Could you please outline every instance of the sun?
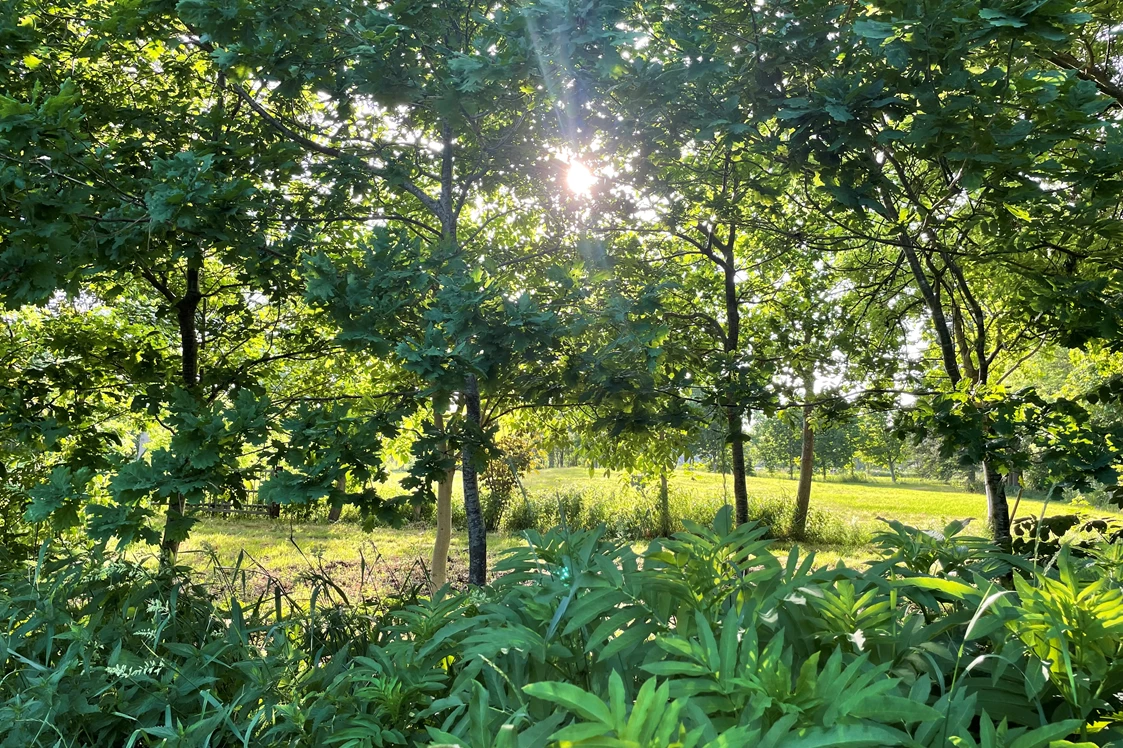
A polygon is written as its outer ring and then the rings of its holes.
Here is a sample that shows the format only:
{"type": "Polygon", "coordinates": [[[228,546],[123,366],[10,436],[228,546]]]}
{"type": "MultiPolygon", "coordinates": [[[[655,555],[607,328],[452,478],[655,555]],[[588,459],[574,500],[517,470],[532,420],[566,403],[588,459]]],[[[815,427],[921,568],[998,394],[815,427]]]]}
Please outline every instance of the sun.
{"type": "Polygon", "coordinates": [[[592,173],[588,167],[578,160],[574,160],[570,162],[566,176],[566,184],[568,189],[573,193],[579,195],[589,195],[597,181],[597,177],[592,173]]]}

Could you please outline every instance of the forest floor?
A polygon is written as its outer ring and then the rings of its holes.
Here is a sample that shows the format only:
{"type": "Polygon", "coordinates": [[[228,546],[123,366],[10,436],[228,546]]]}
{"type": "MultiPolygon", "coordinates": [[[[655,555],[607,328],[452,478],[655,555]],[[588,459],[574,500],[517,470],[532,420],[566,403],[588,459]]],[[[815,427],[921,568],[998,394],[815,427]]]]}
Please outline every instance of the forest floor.
{"type": "MultiPolygon", "coordinates": [[[[275,583],[299,599],[307,599],[317,578],[330,579],[351,601],[421,584],[426,577],[434,535],[433,528],[419,524],[398,529],[378,528],[368,532],[346,517],[338,523],[236,518],[205,518],[198,523],[183,550],[182,561],[197,568],[209,568],[211,576],[244,599],[271,593],[275,583]]],[[[858,482],[833,478],[813,484],[812,505],[862,529],[866,537],[878,528],[877,517],[888,517],[925,529],[939,529],[954,519],[974,518],[973,534],[985,534],[985,497],[940,483],[905,480],[895,484],[879,477],[858,482]]],[[[594,474],[583,468],[537,470],[524,480],[526,491],[610,487],[627,478],[594,474]]],[[[670,479],[671,489],[714,495],[717,503],[733,494],[729,478],[720,474],[680,469],[670,479]]],[[[873,549],[866,544],[802,547],[816,553],[817,564],[833,564],[839,560],[859,566],[873,556],[873,549]]],[[[747,480],[750,497],[794,499],[796,482],[785,476],[754,476],[747,480]]],[[[455,529],[450,554],[450,579],[459,583],[467,579],[466,533],[455,529]]],[[[487,539],[492,564],[506,549],[526,542],[519,536],[493,534],[487,539]]],[[[1023,497],[1017,509],[1017,517],[1041,514],[1042,501],[1023,497]]],[[[1049,515],[1071,511],[1070,505],[1054,501],[1046,508],[1049,515]]],[[[786,555],[792,544],[777,542],[774,552],[786,555]]]]}

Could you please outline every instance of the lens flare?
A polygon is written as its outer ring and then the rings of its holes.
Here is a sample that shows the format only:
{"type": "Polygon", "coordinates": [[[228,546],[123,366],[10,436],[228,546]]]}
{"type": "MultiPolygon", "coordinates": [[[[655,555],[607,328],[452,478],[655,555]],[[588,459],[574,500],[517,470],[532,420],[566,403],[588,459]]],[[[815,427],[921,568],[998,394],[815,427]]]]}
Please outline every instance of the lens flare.
{"type": "Polygon", "coordinates": [[[575,160],[570,163],[566,176],[566,183],[569,190],[573,193],[579,195],[587,195],[591,193],[593,188],[597,181],[597,177],[580,161],[575,160]]]}

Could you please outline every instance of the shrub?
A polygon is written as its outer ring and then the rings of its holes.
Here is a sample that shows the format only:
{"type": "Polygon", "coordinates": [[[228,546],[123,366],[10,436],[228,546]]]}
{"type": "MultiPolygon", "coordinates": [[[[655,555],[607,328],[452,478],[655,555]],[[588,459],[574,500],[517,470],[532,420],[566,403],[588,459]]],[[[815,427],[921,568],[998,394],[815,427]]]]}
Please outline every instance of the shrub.
{"type": "Polygon", "coordinates": [[[512,497],[514,490],[538,457],[540,452],[536,440],[531,435],[522,433],[512,433],[500,437],[495,444],[497,455],[489,461],[480,478],[485,490],[482,504],[485,526],[490,532],[499,528],[501,518],[512,497]]]}
{"type": "Polygon", "coordinates": [[[1017,519],[1011,524],[1012,550],[1020,554],[1032,557],[1043,563],[1047,563],[1066,547],[1075,555],[1084,556],[1105,542],[1114,543],[1123,540],[1123,520],[1117,517],[1105,517],[1099,518],[1073,514],[1066,514],[1039,518],[1030,516],[1017,519]]]}
{"type": "Polygon", "coordinates": [[[354,606],[338,603],[325,580],[319,604],[301,610],[277,588],[256,600],[239,602],[228,590],[204,590],[177,576],[160,576],[124,558],[84,554],[25,565],[0,579],[4,674],[0,681],[0,745],[241,745],[456,746],[482,748],[525,746],[984,746],[1018,748],[1107,744],[1123,737],[1123,589],[1123,546],[1104,544],[1079,563],[1063,548],[1049,569],[1001,552],[984,539],[967,537],[962,522],[932,534],[894,523],[877,538],[884,557],[863,573],[843,567],[816,568],[813,556],[774,556],[762,526],[732,527],[729,508],[721,509],[712,528],[696,525],[639,553],[599,529],[527,531],[528,544],[507,552],[491,588],[354,606]]]}

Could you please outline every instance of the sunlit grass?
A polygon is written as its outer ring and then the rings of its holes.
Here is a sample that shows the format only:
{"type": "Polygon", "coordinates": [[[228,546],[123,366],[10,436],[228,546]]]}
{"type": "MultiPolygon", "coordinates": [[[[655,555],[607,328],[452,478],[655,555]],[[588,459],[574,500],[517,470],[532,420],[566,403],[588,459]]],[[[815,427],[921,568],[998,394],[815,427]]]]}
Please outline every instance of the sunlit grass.
{"type": "MultiPolygon", "coordinates": [[[[400,529],[378,528],[366,533],[353,520],[336,523],[234,518],[207,518],[200,521],[183,550],[183,561],[202,569],[216,562],[229,569],[240,559],[247,594],[266,589],[268,576],[298,597],[306,597],[310,588],[309,574],[320,573],[331,577],[350,596],[361,598],[425,580],[435,533],[430,527],[415,525],[400,529]]],[[[867,539],[879,527],[878,517],[892,518],[926,529],[939,529],[952,519],[974,518],[973,533],[985,533],[986,497],[937,483],[906,480],[893,485],[887,478],[863,482],[815,481],[811,504],[855,530],[854,537],[867,539]]],[[[582,468],[560,468],[533,472],[523,481],[527,492],[582,489],[624,489],[630,484],[627,475],[607,475],[582,468]]],[[[733,498],[731,480],[718,474],[680,469],[670,477],[670,491],[691,496],[715,509],[733,498]]],[[[817,564],[832,565],[840,560],[856,566],[874,557],[873,549],[861,540],[847,545],[814,545],[817,564]]],[[[750,499],[782,499],[794,502],[796,482],[784,476],[754,476],[747,479],[750,499]]],[[[450,579],[460,581],[466,578],[467,556],[465,532],[455,530],[450,555],[450,579]]],[[[525,541],[518,536],[489,535],[489,552],[495,559],[504,549],[525,541]]],[[[1041,500],[1022,498],[1017,516],[1038,515],[1043,507],[1041,500]]],[[[1047,508],[1048,515],[1071,512],[1069,505],[1054,501],[1047,508]]],[[[775,553],[786,556],[791,544],[777,543],[775,553]]],[[[453,502],[460,502],[459,484],[453,502]]]]}
{"type": "MultiPolygon", "coordinates": [[[[297,597],[306,598],[311,587],[309,575],[320,574],[329,577],[351,597],[358,598],[421,583],[427,579],[435,533],[431,528],[411,527],[399,529],[379,528],[366,532],[356,523],[290,523],[283,520],[206,518],[200,521],[181,550],[181,561],[200,569],[211,568],[215,562],[229,570],[237,564],[246,571],[245,580],[247,591],[260,593],[265,590],[271,578],[297,597]]],[[[450,548],[449,578],[456,581],[466,578],[468,563],[465,537],[455,532],[450,548]]],[[[492,535],[488,537],[489,553],[494,558],[506,548],[521,541],[517,538],[492,535]]]]}

